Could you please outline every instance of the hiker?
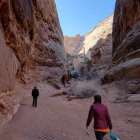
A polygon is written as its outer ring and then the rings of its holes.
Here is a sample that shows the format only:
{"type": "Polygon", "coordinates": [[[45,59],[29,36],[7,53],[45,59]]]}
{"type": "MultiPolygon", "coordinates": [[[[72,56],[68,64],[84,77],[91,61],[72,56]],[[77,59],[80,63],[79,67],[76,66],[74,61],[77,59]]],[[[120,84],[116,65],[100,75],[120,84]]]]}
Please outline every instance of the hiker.
{"type": "Polygon", "coordinates": [[[39,95],[39,92],[37,88],[35,86],[33,90],[32,89],[32,94],[33,100],[32,105],[33,107],[37,107],[37,99],[39,95]]]}
{"type": "Polygon", "coordinates": [[[68,75],[66,74],[64,74],[61,79],[61,81],[64,86],[65,88],[66,86],[66,84],[70,84],[69,81],[68,75]]]}
{"type": "Polygon", "coordinates": [[[101,103],[101,96],[99,95],[95,95],[94,99],[94,103],[91,105],[88,116],[86,124],[87,129],[91,122],[93,117],[94,117],[94,129],[95,135],[97,140],[103,140],[103,138],[107,132],[111,131],[112,127],[112,125],[108,110],[108,109],[105,105],[101,103]]]}

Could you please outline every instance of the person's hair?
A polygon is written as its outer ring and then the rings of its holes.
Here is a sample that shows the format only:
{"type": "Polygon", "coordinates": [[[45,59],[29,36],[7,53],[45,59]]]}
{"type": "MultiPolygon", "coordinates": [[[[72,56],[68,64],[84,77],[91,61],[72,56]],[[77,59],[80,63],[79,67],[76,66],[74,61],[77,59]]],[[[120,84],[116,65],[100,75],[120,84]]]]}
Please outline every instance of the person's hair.
{"type": "Polygon", "coordinates": [[[95,95],[94,98],[94,103],[101,103],[101,96],[99,95],[95,95]]]}
{"type": "Polygon", "coordinates": [[[36,86],[34,86],[34,89],[36,89],[36,86]]]}

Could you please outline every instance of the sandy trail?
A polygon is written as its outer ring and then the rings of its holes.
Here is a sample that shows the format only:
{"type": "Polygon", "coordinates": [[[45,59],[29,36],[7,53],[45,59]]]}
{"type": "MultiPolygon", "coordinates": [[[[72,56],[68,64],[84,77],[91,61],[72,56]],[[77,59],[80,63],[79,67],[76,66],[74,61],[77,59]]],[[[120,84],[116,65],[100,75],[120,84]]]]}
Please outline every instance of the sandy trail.
{"type": "MultiPolygon", "coordinates": [[[[90,135],[87,135],[86,132],[85,125],[89,108],[93,101],[93,98],[86,99],[80,100],[74,100],[68,103],[66,96],[50,97],[51,93],[42,86],[40,89],[41,93],[38,100],[38,107],[34,108],[31,106],[32,102],[31,96],[27,97],[22,100],[21,105],[17,113],[9,123],[4,126],[3,130],[0,135],[0,140],[96,140],[93,132],[92,125],[90,125],[90,135]]],[[[96,84],[96,88],[100,91],[97,92],[103,92],[103,101],[108,107],[110,111],[110,116],[111,114],[114,130],[121,138],[121,140],[139,140],[140,138],[139,130],[140,126],[140,111],[139,113],[140,103],[111,103],[108,99],[105,93],[100,86],[100,89],[96,84]]],[[[107,135],[105,140],[109,140],[107,135]]]]}
{"type": "Polygon", "coordinates": [[[30,97],[26,97],[21,103],[21,105],[18,111],[11,121],[4,127],[2,132],[0,136],[0,140],[91,140],[93,136],[88,136],[86,135],[85,126],[85,122],[87,115],[89,107],[89,105],[81,100],[77,100],[70,102],[66,101],[66,96],[60,97],[50,97],[50,93],[45,93],[45,89],[41,89],[40,91],[42,92],[38,99],[38,107],[34,108],[31,106],[32,102],[32,98],[30,97]],[[84,110],[83,108],[84,105],[84,110]]]}

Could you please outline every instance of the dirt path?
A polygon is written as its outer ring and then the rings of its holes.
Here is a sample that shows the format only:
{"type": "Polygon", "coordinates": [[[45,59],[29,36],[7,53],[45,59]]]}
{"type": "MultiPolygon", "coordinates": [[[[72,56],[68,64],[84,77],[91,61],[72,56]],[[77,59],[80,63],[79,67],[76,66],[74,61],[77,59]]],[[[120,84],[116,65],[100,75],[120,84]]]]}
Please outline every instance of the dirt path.
{"type": "MultiPolygon", "coordinates": [[[[38,100],[38,107],[34,109],[31,105],[32,101],[32,97],[27,97],[21,102],[21,106],[16,114],[13,118],[8,124],[4,126],[3,130],[0,135],[0,140],[96,140],[92,129],[92,124],[90,127],[90,135],[87,135],[86,132],[85,125],[89,108],[93,101],[93,98],[86,99],[82,100],[74,100],[70,102],[67,101],[66,96],[56,97],[50,97],[50,93],[43,87],[40,88],[41,94],[38,100]]],[[[105,92],[103,98],[105,103],[109,108],[112,119],[114,130],[121,138],[121,140],[139,140],[140,136],[138,132],[138,128],[140,128],[140,116],[139,109],[140,105],[137,103],[122,103],[118,104],[112,103],[106,99],[105,92]]],[[[107,136],[104,140],[109,140],[107,136]]]]}
{"type": "Polygon", "coordinates": [[[51,97],[44,93],[45,94],[41,94],[38,100],[38,107],[34,108],[31,106],[32,98],[30,97],[25,98],[21,103],[21,107],[19,109],[17,113],[9,123],[5,126],[3,131],[1,135],[0,136],[0,140],[91,140],[93,136],[88,136],[86,135],[85,126],[85,122],[87,115],[87,111],[89,107],[87,103],[81,100],[69,102],[66,99],[66,97],[51,97]]]}

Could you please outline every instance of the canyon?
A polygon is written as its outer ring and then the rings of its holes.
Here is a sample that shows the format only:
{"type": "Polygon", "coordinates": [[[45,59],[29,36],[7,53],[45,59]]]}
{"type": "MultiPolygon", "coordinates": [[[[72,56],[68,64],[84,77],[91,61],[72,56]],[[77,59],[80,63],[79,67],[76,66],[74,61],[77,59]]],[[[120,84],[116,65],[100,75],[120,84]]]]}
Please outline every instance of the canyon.
{"type": "MultiPolygon", "coordinates": [[[[64,36],[59,21],[56,5],[54,0],[0,0],[0,128],[0,136],[2,140],[14,140],[18,139],[23,140],[63,140],[88,140],[95,139],[92,128],[90,128],[91,135],[87,135],[85,128],[85,122],[87,118],[88,110],[90,105],[93,101],[93,97],[96,93],[102,95],[104,102],[109,108],[113,124],[113,130],[123,140],[133,139],[138,140],[140,136],[138,130],[140,126],[140,114],[139,110],[140,104],[140,46],[140,0],[117,0],[116,3],[114,14],[101,21],[98,25],[84,35],[77,34],[75,37],[64,36]],[[31,108],[31,90],[36,85],[40,92],[38,108],[31,108]],[[61,79],[64,74],[68,75],[68,70],[72,76],[72,72],[77,72],[77,76],[69,80],[69,84],[63,87],[61,79]],[[72,96],[71,100],[68,99],[72,96]],[[92,95],[88,95],[92,92],[92,95]]],[[[104,138],[109,140],[109,135],[104,138]]]]}
{"type": "Polygon", "coordinates": [[[63,46],[63,34],[60,25],[56,9],[55,2],[52,0],[42,0],[44,1],[36,0],[32,1],[24,0],[1,0],[0,3],[0,64],[0,111],[2,116],[0,118],[6,118],[6,116],[13,115],[16,111],[18,103],[15,93],[16,87],[18,88],[22,86],[30,85],[32,86],[36,85],[41,82],[50,83],[54,85],[59,81],[63,72],[66,61],[66,55],[65,50],[63,46]]]}
{"type": "MultiPolygon", "coordinates": [[[[77,35],[74,37],[72,37],[64,36],[64,44],[67,54],[69,54],[73,59],[69,61],[73,61],[73,65],[74,65],[76,70],[79,72],[82,67],[88,67],[83,65],[84,61],[83,58],[88,60],[86,61],[89,61],[84,63],[90,63],[90,68],[92,64],[91,72],[94,76],[103,77],[109,66],[111,61],[112,55],[112,30],[113,18],[113,14],[102,21],[94,28],[90,31],[88,32],[84,35],[83,36],[77,35]],[[76,55],[76,59],[75,57],[76,55]]],[[[86,70],[86,73],[88,73],[88,70],[86,70]]]]}

